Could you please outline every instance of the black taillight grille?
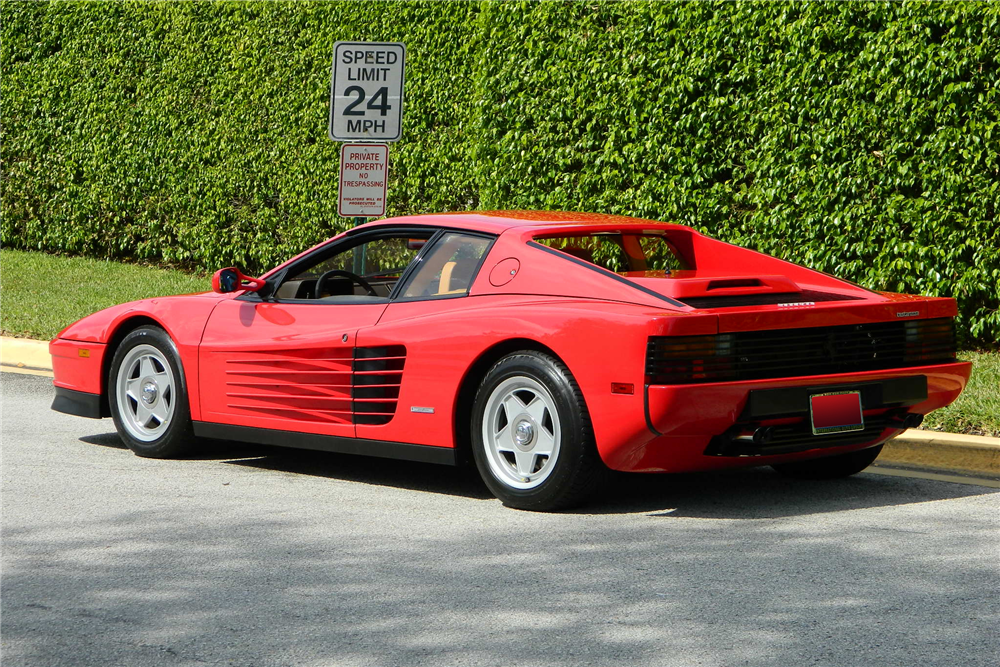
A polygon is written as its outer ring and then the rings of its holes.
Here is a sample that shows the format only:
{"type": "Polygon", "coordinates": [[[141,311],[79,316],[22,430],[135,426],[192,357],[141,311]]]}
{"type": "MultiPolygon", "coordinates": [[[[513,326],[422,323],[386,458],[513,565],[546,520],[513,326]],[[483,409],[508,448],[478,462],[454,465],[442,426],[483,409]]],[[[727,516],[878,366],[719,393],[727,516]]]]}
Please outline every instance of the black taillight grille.
{"type": "Polygon", "coordinates": [[[954,361],[956,349],[953,318],[941,318],[840,326],[743,332],[704,336],[655,336],[648,339],[646,370],[647,382],[651,384],[683,384],[791,377],[805,375],[821,375],[909,367],[954,361]]]}

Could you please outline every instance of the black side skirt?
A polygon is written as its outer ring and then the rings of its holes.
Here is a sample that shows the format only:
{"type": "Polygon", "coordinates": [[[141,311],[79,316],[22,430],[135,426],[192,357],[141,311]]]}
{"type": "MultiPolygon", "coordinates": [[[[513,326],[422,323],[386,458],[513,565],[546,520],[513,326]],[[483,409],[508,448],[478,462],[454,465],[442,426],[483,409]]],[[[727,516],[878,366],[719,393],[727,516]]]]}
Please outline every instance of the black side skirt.
{"type": "Polygon", "coordinates": [[[51,406],[52,410],[62,413],[94,419],[99,419],[110,416],[102,407],[101,395],[88,393],[55,386],[56,395],[51,406]]]}
{"type": "Polygon", "coordinates": [[[440,447],[385,441],[313,434],[194,421],[193,426],[195,435],[200,437],[323,451],[450,465],[457,465],[456,450],[449,447],[440,447]]]}

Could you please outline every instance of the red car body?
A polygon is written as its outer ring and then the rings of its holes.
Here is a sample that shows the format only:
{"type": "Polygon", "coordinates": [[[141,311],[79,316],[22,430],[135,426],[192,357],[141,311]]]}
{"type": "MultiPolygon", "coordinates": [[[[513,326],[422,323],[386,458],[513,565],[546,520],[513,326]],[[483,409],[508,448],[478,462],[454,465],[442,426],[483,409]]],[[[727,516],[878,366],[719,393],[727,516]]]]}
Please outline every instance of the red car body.
{"type": "Polygon", "coordinates": [[[69,326],[51,342],[57,396],[54,409],[90,417],[109,416],[109,363],[125,332],[145,323],[161,327],[176,345],[196,435],[450,463],[460,461],[469,441],[469,413],[478,387],[490,365],[516,349],[539,350],[566,365],[582,392],[601,462],[618,471],[675,472],[782,463],[846,453],[878,445],[919,421],[919,417],[954,401],[968,381],[971,364],[955,361],[955,300],[873,292],[837,278],[710,238],[684,226],[606,215],[544,212],[481,212],[402,217],[365,224],[314,248],[263,276],[279,276],[287,266],[350,238],[389,229],[428,234],[436,229],[467,231],[487,238],[489,245],[466,290],[449,298],[386,298],[376,302],[336,303],[254,299],[250,292],[210,293],[150,299],[109,308],[69,326]],[[610,271],[540,240],[614,233],[655,235],[668,242],[686,268],[669,271],[610,271]],[[859,392],[864,429],[816,436],[810,427],[809,396],[840,391],[859,392]],[[366,373],[393,390],[374,399],[359,398],[350,389],[366,373]],[[321,395],[309,389],[324,379],[321,395]],[[247,377],[270,382],[239,383],[247,377]]]}

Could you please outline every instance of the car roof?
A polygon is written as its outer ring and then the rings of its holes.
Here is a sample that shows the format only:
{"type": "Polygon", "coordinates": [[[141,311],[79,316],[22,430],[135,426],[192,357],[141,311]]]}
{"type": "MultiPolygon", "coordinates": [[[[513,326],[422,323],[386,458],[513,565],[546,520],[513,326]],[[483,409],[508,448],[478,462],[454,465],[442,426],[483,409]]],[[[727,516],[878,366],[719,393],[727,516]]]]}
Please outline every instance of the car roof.
{"type": "Polygon", "coordinates": [[[498,234],[513,228],[531,228],[542,232],[549,230],[557,231],[561,228],[593,227],[596,232],[604,228],[615,228],[652,227],[666,229],[675,228],[690,229],[682,225],[630,217],[596,213],[549,211],[531,211],[511,210],[501,211],[451,212],[404,216],[384,219],[360,225],[353,230],[371,229],[378,226],[415,225],[458,228],[498,234]]]}

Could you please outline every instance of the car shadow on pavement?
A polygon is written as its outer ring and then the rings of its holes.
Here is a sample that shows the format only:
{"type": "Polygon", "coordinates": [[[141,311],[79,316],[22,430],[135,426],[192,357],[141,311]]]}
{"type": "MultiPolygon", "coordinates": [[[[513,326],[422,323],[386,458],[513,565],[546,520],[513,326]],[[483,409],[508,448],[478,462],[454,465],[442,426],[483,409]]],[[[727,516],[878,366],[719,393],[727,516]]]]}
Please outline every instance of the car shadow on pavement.
{"type": "MultiPolygon", "coordinates": [[[[328,478],[478,499],[487,499],[492,497],[473,467],[458,467],[403,461],[373,457],[293,449],[223,440],[201,440],[197,449],[181,459],[187,461],[219,461],[227,464],[271,471],[328,478]]],[[[79,437],[79,442],[115,449],[128,450],[127,446],[116,432],[79,437]]]]}
{"type": "MultiPolygon", "coordinates": [[[[652,517],[753,520],[782,518],[933,501],[1000,493],[1000,490],[964,484],[865,473],[840,480],[809,481],[786,478],[768,468],[747,468],[702,473],[668,474],[611,473],[597,494],[587,503],[566,513],[583,515],[646,514],[652,517]]],[[[207,440],[184,461],[217,461],[230,465],[290,474],[318,477],[481,500],[493,498],[472,465],[455,467],[363,456],[283,448],[230,441],[207,440]]],[[[119,449],[128,449],[116,432],[80,437],[84,443],[119,449]]]]}
{"type": "Polygon", "coordinates": [[[584,514],[647,513],[652,517],[750,520],[771,519],[918,503],[1000,493],[997,489],[964,484],[864,473],[843,479],[815,481],[790,479],[764,467],[701,473],[675,474],[638,474],[614,473],[595,501],[575,511],[584,514]]]}
{"type": "Polygon", "coordinates": [[[105,447],[126,450],[127,446],[115,431],[110,433],[106,433],[80,437],[79,441],[89,444],[105,447]]]}
{"type": "MultiPolygon", "coordinates": [[[[181,459],[186,460],[220,460],[260,456],[267,452],[269,448],[254,444],[231,441],[211,440],[201,440],[197,449],[181,459]]],[[[83,443],[124,450],[129,449],[116,431],[102,434],[83,436],[77,439],[83,443]]]]}
{"type": "MultiPolygon", "coordinates": [[[[840,480],[806,481],[786,478],[768,468],[749,468],[705,473],[673,474],[642,474],[612,473],[596,495],[586,504],[565,513],[588,515],[644,513],[654,517],[758,520],[799,516],[967,497],[1000,492],[994,489],[953,483],[866,474],[840,480]]],[[[476,499],[492,498],[473,466],[455,467],[342,454],[262,447],[260,456],[223,461],[228,464],[283,472],[476,499]]]]}
{"type": "Polygon", "coordinates": [[[482,500],[492,497],[473,467],[458,467],[363,456],[261,446],[259,455],[223,461],[228,464],[302,475],[306,475],[425,492],[436,493],[482,500]]]}

